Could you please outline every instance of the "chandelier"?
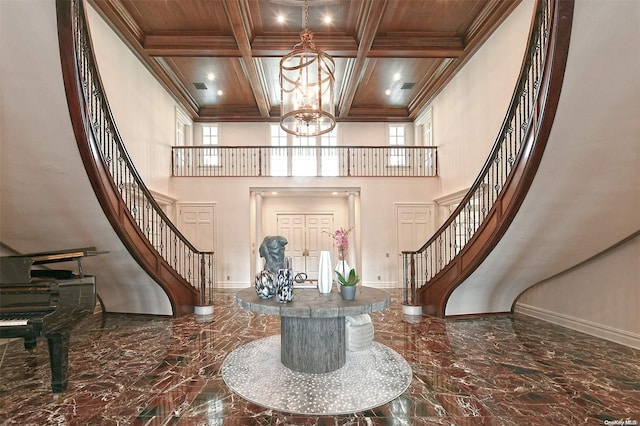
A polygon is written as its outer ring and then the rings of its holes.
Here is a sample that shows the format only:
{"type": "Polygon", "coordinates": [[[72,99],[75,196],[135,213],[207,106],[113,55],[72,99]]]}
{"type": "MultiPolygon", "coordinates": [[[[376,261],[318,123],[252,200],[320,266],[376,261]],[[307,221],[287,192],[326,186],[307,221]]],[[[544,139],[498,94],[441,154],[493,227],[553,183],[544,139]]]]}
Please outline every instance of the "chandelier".
{"type": "Polygon", "coordinates": [[[335,64],[333,58],[323,51],[316,49],[313,39],[313,33],[308,30],[308,0],[305,0],[305,28],[300,34],[301,42],[295,45],[292,51],[280,60],[281,111],[280,124],[283,130],[293,135],[300,136],[316,136],[329,132],[335,127],[336,121],[334,113],[334,76],[335,64]]]}

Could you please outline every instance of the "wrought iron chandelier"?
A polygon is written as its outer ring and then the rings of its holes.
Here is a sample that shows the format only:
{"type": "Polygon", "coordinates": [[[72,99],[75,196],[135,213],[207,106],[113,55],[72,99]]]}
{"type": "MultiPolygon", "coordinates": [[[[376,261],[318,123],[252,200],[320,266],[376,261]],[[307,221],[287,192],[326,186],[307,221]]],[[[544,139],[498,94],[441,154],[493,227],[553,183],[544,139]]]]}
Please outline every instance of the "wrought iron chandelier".
{"type": "Polygon", "coordinates": [[[300,34],[301,42],[294,46],[293,51],[283,57],[280,62],[281,110],[280,126],[288,133],[298,136],[316,136],[329,132],[335,127],[336,121],[334,113],[335,109],[334,101],[335,63],[330,55],[316,48],[313,39],[313,34],[308,28],[309,15],[308,10],[308,0],[305,0],[305,28],[300,34]]]}

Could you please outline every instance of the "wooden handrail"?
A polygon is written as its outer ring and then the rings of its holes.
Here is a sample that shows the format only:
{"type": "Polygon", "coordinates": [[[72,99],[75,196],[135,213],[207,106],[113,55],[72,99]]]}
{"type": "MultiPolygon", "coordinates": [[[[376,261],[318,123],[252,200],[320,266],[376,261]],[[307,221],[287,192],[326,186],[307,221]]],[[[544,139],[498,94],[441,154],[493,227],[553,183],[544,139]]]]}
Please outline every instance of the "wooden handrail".
{"type": "Polygon", "coordinates": [[[205,302],[205,288],[212,288],[213,276],[213,253],[198,251],[178,230],[162,210],[138,174],[127,152],[116,126],[108,104],[94,58],[82,0],[56,0],[60,52],[63,77],[70,116],[78,148],[91,184],[102,209],[114,230],[134,259],[153,280],[158,283],[168,296],[175,316],[191,313],[194,305],[205,302]],[[210,265],[210,271],[203,271],[202,264],[210,265]],[[210,262],[203,261],[205,256],[210,262]]]}
{"type": "Polygon", "coordinates": [[[538,0],[530,37],[517,85],[504,121],[492,150],[480,173],[461,203],[434,235],[416,252],[402,252],[406,262],[415,260],[418,264],[416,269],[420,276],[404,277],[405,286],[417,280],[419,287],[413,300],[406,299],[404,303],[422,305],[424,313],[444,318],[447,300],[454,290],[476,269],[495,247],[510,225],[526,195],[540,163],[554,119],[561,91],[569,48],[574,0],[538,0]]]}

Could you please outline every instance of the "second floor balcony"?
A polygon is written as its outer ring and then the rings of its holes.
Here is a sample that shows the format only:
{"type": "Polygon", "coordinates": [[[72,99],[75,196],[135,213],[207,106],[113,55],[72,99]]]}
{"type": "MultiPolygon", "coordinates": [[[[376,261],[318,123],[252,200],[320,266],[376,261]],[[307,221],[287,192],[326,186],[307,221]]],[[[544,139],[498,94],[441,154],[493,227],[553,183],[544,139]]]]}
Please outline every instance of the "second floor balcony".
{"type": "Polygon", "coordinates": [[[313,177],[437,177],[437,148],[432,146],[288,146],[177,146],[172,148],[172,177],[281,177],[304,176],[313,177]]]}

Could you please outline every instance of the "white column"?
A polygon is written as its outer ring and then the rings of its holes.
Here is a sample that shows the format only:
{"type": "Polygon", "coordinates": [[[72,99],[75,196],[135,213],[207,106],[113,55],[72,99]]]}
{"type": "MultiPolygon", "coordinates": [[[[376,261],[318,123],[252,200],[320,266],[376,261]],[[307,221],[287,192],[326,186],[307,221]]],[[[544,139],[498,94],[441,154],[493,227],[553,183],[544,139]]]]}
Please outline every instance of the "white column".
{"type": "Polygon", "coordinates": [[[358,269],[358,265],[356,265],[355,247],[357,240],[356,221],[355,202],[355,198],[356,194],[352,192],[349,192],[348,197],[348,229],[351,229],[351,245],[350,243],[347,255],[347,263],[353,268],[358,269]]]}
{"type": "Polygon", "coordinates": [[[263,239],[262,220],[262,192],[256,192],[255,195],[255,252],[256,272],[263,270],[262,260],[259,253],[259,248],[261,243],[263,239]]]}
{"type": "Polygon", "coordinates": [[[418,125],[414,123],[414,145],[416,146],[420,146],[424,145],[423,138],[423,127],[422,125],[418,125]]]}

